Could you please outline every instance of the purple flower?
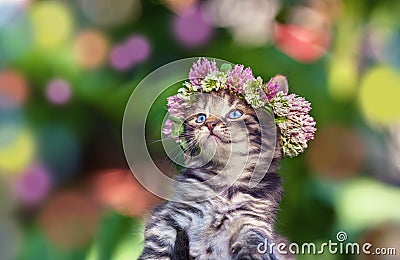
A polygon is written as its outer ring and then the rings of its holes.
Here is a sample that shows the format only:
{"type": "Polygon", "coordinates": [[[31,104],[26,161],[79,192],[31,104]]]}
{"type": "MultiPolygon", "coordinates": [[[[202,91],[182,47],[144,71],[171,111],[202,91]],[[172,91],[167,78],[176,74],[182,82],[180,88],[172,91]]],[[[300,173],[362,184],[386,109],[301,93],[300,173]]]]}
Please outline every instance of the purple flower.
{"type": "Polygon", "coordinates": [[[310,102],[309,102],[302,97],[297,96],[294,94],[290,94],[292,95],[288,95],[288,100],[290,107],[290,111],[293,113],[303,113],[307,114],[311,109],[311,105],[310,102]]]}
{"type": "Polygon", "coordinates": [[[168,111],[171,117],[179,117],[182,115],[182,111],[184,104],[184,100],[176,95],[172,96],[167,99],[168,101],[168,111]]]}
{"type": "Polygon", "coordinates": [[[314,139],[314,134],[316,131],[316,123],[312,117],[308,114],[303,114],[305,115],[299,115],[300,119],[302,123],[302,131],[307,141],[310,140],[314,139]]]}
{"type": "Polygon", "coordinates": [[[178,142],[182,132],[183,112],[188,103],[190,97],[193,93],[202,92],[218,91],[220,89],[228,89],[242,96],[249,104],[255,108],[270,106],[275,116],[275,121],[279,128],[281,134],[280,141],[284,154],[290,157],[295,157],[304,151],[308,146],[307,142],[313,138],[316,131],[316,124],[313,118],[309,114],[311,107],[310,103],[302,97],[292,94],[288,95],[288,84],[286,79],[283,75],[278,75],[272,78],[267,84],[263,84],[263,80],[259,77],[255,78],[250,68],[246,68],[242,65],[235,65],[233,69],[229,65],[221,68],[221,72],[217,67],[215,61],[210,61],[204,58],[200,58],[191,68],[189,74],[190,83],[187,81],[182,89],[178,90],[178,94],[168,98],[168,110],[170,118],[165,121],[163,133],[178,142]]]}
{"type": "Polygon", "coordinates": [[[286,95],[280,90],[270,101],[270,104],[274,112],[279,118],[276,119],[278,125],[281,133],[281,141],[284,153],[290,157],[294,157],[305,150],[307,147],[307,141],[313,139],[316,128],[315,129],[316,124],[313,118],[308,114],[311,109],[310,103],[303,98],[294,94],[286,95]]]}
{"type": "Polygon", "coordinates": [[[227,72],[227,79],[226,84],[230,90],[232,90],[240,94],[243,92],[243,87],[249,80],[253,80],[255,79],[253,75],[252,70],[249,68],[244,69],[244,65],[235,65],[234,69],[232,70],[229,69],[227,72]]]}
{"type": "Polygon", "coordinates": [[[264,102],[265,103],[269,102],[269,99],[267,93],[262,89],[260,89],[261,98],[264,102]]]}
{"type": "Polygon", "coordinates": [[[183,118],[183,113],[186,106],[185,100],[183,98],[179,97],[179,94],[167,98],[168,104],[168,108],[169,118],[165,121],[164,126],[162,132],[170,138],[174,139],[176,141],[180,140],[179,139],[179,132],[180,128],[178,127],[177,122],[181,121],[183,118]]]}
{"type": "Polygon", "coordinates": [[[270,100],[276,96],[276,95],[279,91],[279,86],[278,82],[272,80],[275,78],[271,78],[269,82],[266,85],[266,93],[268,100],[270,100]]]}
{"type": "Polygon", "coordinates": [[[172,120],[171,119],[167,119],[164,124],[164,126],[162,132],[164,134],[170,138],[172,138],[171,134],[172,132],[173,127],[174,129],[174,124],[172,120]]]}
{"type": "Polygon", "coordinates": [[[290,111],[290,103],[289,97],[282,92],[278,92],[270,101],[270,104],[276,116],[277,115],[279,117],[286,117],[289,115],[290,111]]]}
{"type": "Polygon", "coordinates": [[[190,68],[189,77],[190,81],[193,85],[200,86],[201,81],[209,74],[213,72],[218,72],[219,70],[217,66],[215,61],[211,61],[211,62],[205,58],[200,58],[197,62],[193,64],[191,70],[190,68]]]}

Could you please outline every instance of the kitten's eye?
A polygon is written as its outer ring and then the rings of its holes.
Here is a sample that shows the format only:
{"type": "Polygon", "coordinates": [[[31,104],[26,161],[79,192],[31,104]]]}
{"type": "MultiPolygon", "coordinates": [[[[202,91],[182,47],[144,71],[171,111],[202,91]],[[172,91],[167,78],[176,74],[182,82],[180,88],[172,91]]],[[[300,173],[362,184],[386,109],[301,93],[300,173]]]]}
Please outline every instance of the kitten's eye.
{"type": "Polygon", "coordinates": [[[236,119],[240,118],[243,114],[241,111],[237,110],[234,110],[230,112],[228,116],[228,118],[232,119],[236,119]]]}
{"type": "Polygon", "coordinates": [[[198,123],[202,123],[206,121],[206,115],[202,114],[201,114],[197,117],[196,122],[198,123]]]}

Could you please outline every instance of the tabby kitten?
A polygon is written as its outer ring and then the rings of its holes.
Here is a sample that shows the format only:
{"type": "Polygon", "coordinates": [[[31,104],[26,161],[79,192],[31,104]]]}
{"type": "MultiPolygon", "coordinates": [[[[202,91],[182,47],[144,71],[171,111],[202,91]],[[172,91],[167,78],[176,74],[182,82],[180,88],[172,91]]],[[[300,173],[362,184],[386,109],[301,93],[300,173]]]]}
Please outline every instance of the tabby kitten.
{"type": "Polygon", "coordinates": [[[243,100],[227,90],[200,94],[185,113],[184,131],[182,137],[186,139],[187,166],[176,179],[175,191],[170,201],[156,207],[148,220],[145,230],[144,249],[139,259],[283,259],[274,252],[261,253],[257,246],[265,241],[278,243],[282,241],[274,232],[274,222],[282,194],[281,178],[278,174],[278,162],[282,156],[281,148],[277,140],[278,136],[273,117],[264,112],[267,117],[262,122],[257,112],[243,100]],[[250,188],[249,183],[257,172],[257,168],[263,170],[258,172],[258,185],[250,188]]]}

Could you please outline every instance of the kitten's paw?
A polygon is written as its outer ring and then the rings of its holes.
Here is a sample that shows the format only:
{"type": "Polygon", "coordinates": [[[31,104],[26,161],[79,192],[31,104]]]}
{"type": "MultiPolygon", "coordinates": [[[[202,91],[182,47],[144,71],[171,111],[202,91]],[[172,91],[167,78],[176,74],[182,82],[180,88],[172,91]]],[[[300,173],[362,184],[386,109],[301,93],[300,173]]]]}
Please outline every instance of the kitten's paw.
{"type": "Polygon", "coordinates": [[[258,247],[250,246],[236,245],[232,248],[232,252],[231,252],[233,260],[276,260],[280,259],[274,254],[269,252],[261,252],[256,248],[258,247]]]}
{"type": "Polygon", "coordinates": [[[264,235],[257,231],[249,231],[241,233],[237,238],[235,242],[231,245],[231,255],[233,260],[277,260],[279,259],[273,252],[269,247],[269,240],[264,235]]]}

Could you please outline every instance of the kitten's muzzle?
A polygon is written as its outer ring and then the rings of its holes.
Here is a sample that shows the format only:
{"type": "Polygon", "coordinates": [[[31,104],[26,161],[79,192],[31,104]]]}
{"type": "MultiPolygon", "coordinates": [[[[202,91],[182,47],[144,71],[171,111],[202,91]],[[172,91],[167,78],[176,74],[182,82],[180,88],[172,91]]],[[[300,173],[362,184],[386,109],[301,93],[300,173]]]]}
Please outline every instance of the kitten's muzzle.
{"type": "Polygon", "coordinates": [[[213,129],[214,129],[216,125],[217,127],[217,124],[221,122],[218,117],[212,116],[211,116],[206,119],[205,124],[208,128],[211,134],[212,134],[213,129]]]}

